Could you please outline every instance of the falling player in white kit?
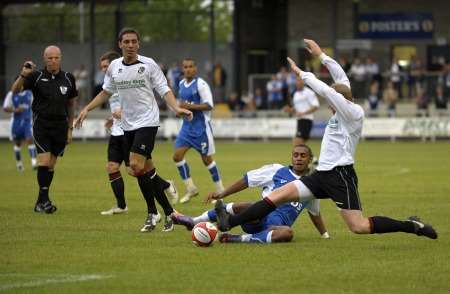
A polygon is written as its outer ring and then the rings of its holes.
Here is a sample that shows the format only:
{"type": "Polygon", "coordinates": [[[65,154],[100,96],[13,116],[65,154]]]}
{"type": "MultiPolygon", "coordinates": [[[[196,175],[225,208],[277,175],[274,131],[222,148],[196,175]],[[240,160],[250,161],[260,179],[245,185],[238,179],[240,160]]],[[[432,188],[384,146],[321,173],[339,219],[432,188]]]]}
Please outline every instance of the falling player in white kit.
{"type": "Polygon", "coordinates": [[[76,127],[80,128],[89,111],[103,104],[114,93],[118,93],[121,100],[121,122],[124,133],[127,151],[129,151],[130,173],[137,178],[139,186],[147,204],[148,215],[140,232],[150,232],[155,229],[157,218],[157,212],[154,199],[155,196],[163,208],[166,217],[163,231],[173,231],[173,222],[169,217],[174,211],[165,194],[164,190],[169,188],[170,184],[162,179],[157,173],[151,157],[159,124],[159,109],[153,93],[153,89],[164,99],[177,116],[185,116],[192,119],[192,112],[179,107],[173,94],[167,84],[167,80],[156,62],[152,59],[138,54],[140,38],[138,32],[131,28],[123,28],[119,34],[118,44],[122,51],[122,57],[111,62],[106,73],[102,90],[80,113],[75,123],[76,127]]]}
{"type": "Polygon", "coordinates": [[[194,148],[200,155],[204,164],[210,173],[213,181],[216,187],[216,191],[220,192],[224,190],[217,165],[212,156],[215,152],[214,140],[210,123],[210,112],[213,108],[214,104],[210,88],[204,80],[197,76],[197,69],[194,60],[186,57],[183,61],[183,70],[184,78],[179,85],[179,93],[178,97],[180,107],[190,110],[193,114],[193,120],[184,119],[183,123],[175,142],[175,151],[173,157],[181,177],[186,187],[186,193],[182,199],[180,199],[180,203],[185,203],[189,201],[191,197],[198,195],[199,191],[195,185],[190,175],[190,169],[184,157],[186,153],[190,148],[194,148]]]}
{"type": "Polygon", "coordinates": [[[413,216],[404,221],[397,220],[383,216],[363,217],[358,190],[358,178],[353,167],[355,150],[362,132],[364,110],[358,104],[354,103],[349,81],[344,71],[336,61],[324,54],[319,46],[312,40],[305,39],[306,48],[326,66],[335,82],[331,87],[316,78],[314,74],[302,71],[291,58],[287,58],[294,72],[315,92],[320,96],[325,98],[330,105],[333,114],[329,121],[322,141],[318,167],[314,173],[289,183],[274,191],[264,199],[256,203],[239,215],[230,216],[222,206],[221,200],[216,202],[216,210],[219,230],[227,231],[234,226],[260,218],[275,210],[278,205],[293,201],[303,201],[316,198],[330,198],[334,201],[350,231],[359,234],[380,234],[396,232],[402,232],[424,236],[433,239],[437,239],[438,235],[431,225],[423,223],[418,217],[413,216]]]}

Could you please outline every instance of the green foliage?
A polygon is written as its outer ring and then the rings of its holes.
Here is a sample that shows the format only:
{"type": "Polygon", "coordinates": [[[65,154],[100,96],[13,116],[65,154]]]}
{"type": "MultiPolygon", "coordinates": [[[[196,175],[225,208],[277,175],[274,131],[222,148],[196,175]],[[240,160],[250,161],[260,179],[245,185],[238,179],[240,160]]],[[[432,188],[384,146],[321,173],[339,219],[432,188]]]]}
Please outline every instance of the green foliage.
{"type": "MultiPolygon", "coordinates": [[[[210,21],[210,5],[203,5],[204,1],[196,0],[159,0],[157,1],[123,1],[124,25],[134,27],[140,31],[144,41],[207,41],[209,37],[210,21]]],[[[13,13],[6,15],[6,25],[9,29],[7,37],[12,41],[43,42],[55,42],[60,41],[79,42],[80,18],[78,6],[73,4],[38,4],[24,7],[19,14],[13,13]]],[[[117,9],[116,5],[105,5],[97,4],[96,9],[96,30],[97,40],[101,42],[110,42],[115,39],[115,14],[117,9]]],[[[216,41],[221,42],[227,42],[231,37],[232,25],[231,12],[227,1],[215,1],[216,33],[216,41]]],[[[86,36],[89,31],[90,22],[89,17],[89,3],[85,1],[84,10],[84,26],[86,36]]]]}
{"type": "MultiPolygon", "coordinates": [[[[292,243],[267,245],[224,245],[217,243],[209,248],[199,248],[192,245],[189,232],[178,226],[172,233],[162,233],[160,224],[154,232],[147,234],[140,233],[139,229],[145,219],[145,205],[135,180],[127,176],[123,170],[129,214],[109,217],[101,216],[99,211],[112,207],[114,202],[105,170],[106,142],[82,143],[78,141],[69,146],[57,165],[50,195],[59,209],[54,215],[37,215],[32,210],[37,190],[35,172],[31,171],[27,163],[25,173],[18,173],[15,169],[11,144],[6,142],[0,143],[0,178],[2,190],[0,194],[0,291],[27,293],[297,293],[449,293],[449,231],[448,221],[450,186],[448,179],[450,172],[449,142],[426,143],[420,142],[362,142],[358,148],[356,169],[359,177],[361,199],[365,215],[385,215],[402,219],[412,215],[418,215],[435,226],[440,234],[438,241],[401,233],[363,236],[351,234],[343,223],[335,206],[329,199],[321,202],[321,210],[331,236],[330,240],[321,239],[306,215],[301,216],[294,226],[295,237],[292,243]],[[88,280],[93,274],[98,280],[88,280]]],[[[215,157],[225,184],[230,184],[242,176],[245,171],[272,162],[289,163],[291,142],[272,142],[218,143],[215,157]]],[[[196,215],[211,207],[202,204],[202,197],[214,187],[197,153],[191,149],[187,156],[193,178],[202,193],[186,205],[177,204],[175,209],[188,214],[196,215]]],[[[160,176],[175,179],[181,194],[183,186],[171,157],[173,151],[171,143],[157,142],[153,157],[160,176]]],[[[232,201],[254,200],[260,197],[257,190],[248,190],[228,199],[232,201]]],[[[319,142],[312,141],[313,150],[318,154],[319,142]]]]}

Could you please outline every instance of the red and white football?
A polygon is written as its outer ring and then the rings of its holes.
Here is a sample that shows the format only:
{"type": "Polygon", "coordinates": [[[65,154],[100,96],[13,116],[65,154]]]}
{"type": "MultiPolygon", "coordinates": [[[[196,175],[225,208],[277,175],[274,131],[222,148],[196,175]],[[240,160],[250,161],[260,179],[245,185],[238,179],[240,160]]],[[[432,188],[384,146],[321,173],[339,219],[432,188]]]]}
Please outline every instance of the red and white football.
{"type": "Polygon", "coordinates": [[[218,231],[217,227],[213,224],[209,222],[199,222],[201,223],[196,224],[192,230],[192,240],[194,244],[198,246],[205,247],[209,246],[214,242],[217,237],[218,233],[218,231]]]}

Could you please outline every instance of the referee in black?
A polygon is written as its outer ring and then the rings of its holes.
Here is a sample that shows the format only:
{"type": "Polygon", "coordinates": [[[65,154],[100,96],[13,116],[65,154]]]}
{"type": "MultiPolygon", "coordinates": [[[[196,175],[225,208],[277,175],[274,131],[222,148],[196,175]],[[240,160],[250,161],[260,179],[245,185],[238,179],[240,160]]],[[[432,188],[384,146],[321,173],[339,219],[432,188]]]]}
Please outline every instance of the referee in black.
{"type": "Polygon", "coordinates": [[[34,98],[32,103],[33,119],[33,135],[38,154],[37,158],[38,162],[37,179],[39,186],[39,193],[34,212],[51,214],[55,212],[57,208],[50,200],[49,195],[49,190],[54,174],[54,170],[58,156],[62,156],[66,145],[72,142],[73,121],[75,105],[78,94],[75,83],[74,76],[70,73],[61,70],[61,49],[53,45],[45,48],[43,56],[45,68],[35,71],[36,65],[30,61],[25,62],[19,76],[12,86],[12,92],[17,94],[23,85],[25,89],[29,89],[33,92],[34,98]]]}

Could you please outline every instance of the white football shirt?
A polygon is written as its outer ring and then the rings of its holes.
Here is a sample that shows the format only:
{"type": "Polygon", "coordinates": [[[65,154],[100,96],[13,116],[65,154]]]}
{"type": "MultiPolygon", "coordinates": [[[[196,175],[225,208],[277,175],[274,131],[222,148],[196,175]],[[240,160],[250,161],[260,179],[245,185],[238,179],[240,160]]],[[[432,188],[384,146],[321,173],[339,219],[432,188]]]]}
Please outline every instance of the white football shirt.
{"type": "MultiPolygon", "coordinates": [[[[354,156],[357,144],[361,136],[364,116],[364,109],[359,105],[346,99],[343,95],[335,91],[335,90],[316,78],[314,74],[307,72],[303,72],[301,77],[312,90],[320,96],[325,98],[330,105],[336,112],[330,119],[326,127],[322,141],[318,167],[316,169],[320,171],[325,171],[330,170],[337,166],[342,166],[349,165],[354,163],[354,156]]],[[[339,64],[334,60],[323,53],[320,57],[322,62],[328,69],[335,83],[342,84],[350,87],[350,83],[348,78],[339,64]]]]}
{"type": "MultiPolygon", "coordinates": [[[[109,98],[109,102],[111,113],[113,113],[121,109],[120,99],[118,94],[116,93],[109,98]]],[[[113,119],[113,124],[111,128],[111,135],[114,136],[119,136],[124,135],[124,133],[121,126],[121,120],[114,118],[113,119]]]]}
{"type": "Polygon", "coordinates": [[[120,97],[122,112],[122,116],[121,121],[123,130],[129,131],[144,127],[150,127],[159,126],[159,108],[154,96],[153,89],[163,98],[166,93],[170,91],[165,77],[157,63],[152,59],[147,57],[138,55],[137,61],[133,64],[128,65],[123,62],[123,57],[113,60],[109,66],[104,79],[103,89],[110,93],[118,93],[120,97]]]}
{"type": "MultiPolygon", "coordinates": [[[[293,99],[293,103],[296,113],[301,112],[305,112],[309,110],[313,107],[319,107],[319,102],[316,95],[313,91],[306,87],[305,87],[301,90],[297,90],[294,94],[293,99]]],[[[302,116],[301,119],[306,119],[313,120],[314,118],[313,112],[302,116]]]]}

